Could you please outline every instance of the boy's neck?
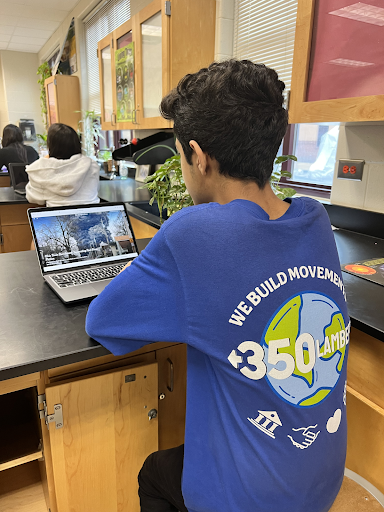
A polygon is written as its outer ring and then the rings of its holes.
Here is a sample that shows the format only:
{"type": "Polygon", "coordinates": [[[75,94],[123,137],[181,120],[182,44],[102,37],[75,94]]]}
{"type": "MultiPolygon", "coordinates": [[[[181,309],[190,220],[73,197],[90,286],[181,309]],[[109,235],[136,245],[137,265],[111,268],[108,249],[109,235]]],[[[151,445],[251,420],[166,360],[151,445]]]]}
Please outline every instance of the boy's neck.
{"type": "Polygon", "coordinates": [[[269,216],[270,220],[274,220],[285,214],[289,207],[289,203],[283,201],[276,196],[268,182],[262,190],[255,182],[232,178],[219,175],[215,186],[212,190],[212,202],[216,202],[220,204],[226,204],[236,199],[244,199],[258,204],[269,216]]]}

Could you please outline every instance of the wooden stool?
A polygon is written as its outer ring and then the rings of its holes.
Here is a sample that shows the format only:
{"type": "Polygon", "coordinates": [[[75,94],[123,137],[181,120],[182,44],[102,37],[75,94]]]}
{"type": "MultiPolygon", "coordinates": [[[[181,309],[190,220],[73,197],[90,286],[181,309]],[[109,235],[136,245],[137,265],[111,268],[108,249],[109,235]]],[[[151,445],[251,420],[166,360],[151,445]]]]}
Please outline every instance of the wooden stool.
{"type": "Polygon", "coordinates": [[[375,498],[373,495],[356,482],[345,476],[339,493],[334,503],[329,512],[383,512],[384,508],[375,498]]]}

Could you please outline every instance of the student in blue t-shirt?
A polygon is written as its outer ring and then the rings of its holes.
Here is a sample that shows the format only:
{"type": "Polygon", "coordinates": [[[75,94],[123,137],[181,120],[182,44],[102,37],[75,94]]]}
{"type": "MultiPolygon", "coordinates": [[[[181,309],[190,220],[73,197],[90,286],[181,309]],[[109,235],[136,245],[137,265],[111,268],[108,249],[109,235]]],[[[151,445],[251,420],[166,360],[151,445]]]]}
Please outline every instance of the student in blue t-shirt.
{"type": "Polygon", "coordinates": [[[275,157],[287,127],[287,111],[282,107],[284,86],[273,69],[246,61],[228,60],[186,76],[161,102],[162,117],[173,121],[184,179],[195,205],[172,215],[137,259],[107,286],[90,305],[86,327],[88,333],[118,356],[155,341],[184,342],[188,347],[187,406],[185,445],[149,455],[139,474],[139,493],[142,512],[328,512],[342,484],[346,449],[346,370],[350,327],[339,261],[329,220],[322,204],[308,198],[277,199],[269,183],[275,157]]]}

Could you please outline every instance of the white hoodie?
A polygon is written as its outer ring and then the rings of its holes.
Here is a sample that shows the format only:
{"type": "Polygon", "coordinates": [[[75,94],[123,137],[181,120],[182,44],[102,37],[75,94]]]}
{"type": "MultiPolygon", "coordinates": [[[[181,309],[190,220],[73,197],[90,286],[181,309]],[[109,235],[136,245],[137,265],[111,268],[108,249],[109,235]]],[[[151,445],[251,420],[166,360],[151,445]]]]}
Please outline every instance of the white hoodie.
{"type": "Polygon", "coordinates": [[[78,154],[66,160],[52,158],[42,158],[25,167],[29,177],[29,182],[26,186],[26,198],[31,203],[44,204],[48,207],[96,203],[101,202],[98,196],[99,180],[99,166],[95,161],[88,157],[78,154]]]}

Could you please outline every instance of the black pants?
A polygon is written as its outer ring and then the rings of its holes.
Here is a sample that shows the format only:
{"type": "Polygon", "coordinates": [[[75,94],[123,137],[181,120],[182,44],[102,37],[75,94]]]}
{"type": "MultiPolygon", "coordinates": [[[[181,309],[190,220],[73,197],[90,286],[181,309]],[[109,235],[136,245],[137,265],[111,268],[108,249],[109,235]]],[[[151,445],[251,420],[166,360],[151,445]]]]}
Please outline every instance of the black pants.
{"type": "Polygon", "coordinates": [[[181,480],[183,467],[184,445],[178,447],[153,453],[147,457],[138,476],[141,512],[189,512],[185,506],[181,490],[181,480]]]}

